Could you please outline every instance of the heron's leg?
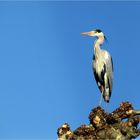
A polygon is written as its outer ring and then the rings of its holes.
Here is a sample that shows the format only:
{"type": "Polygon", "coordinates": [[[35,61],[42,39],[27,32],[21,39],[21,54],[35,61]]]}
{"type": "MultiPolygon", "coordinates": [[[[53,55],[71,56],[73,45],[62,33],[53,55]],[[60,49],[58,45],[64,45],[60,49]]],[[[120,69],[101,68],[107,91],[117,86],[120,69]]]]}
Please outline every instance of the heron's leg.
{"type": "Polygon", "coordinates": [[[108,103],[106,101],[106,113],[108,113],[108,103]]]}
{"type": "Polygon", "coordinates": [[[102,102],[102,97],[103,99],[102,95],[103,96],[101,92],[100,97],[99,106],[101,106],[102,102]]]}

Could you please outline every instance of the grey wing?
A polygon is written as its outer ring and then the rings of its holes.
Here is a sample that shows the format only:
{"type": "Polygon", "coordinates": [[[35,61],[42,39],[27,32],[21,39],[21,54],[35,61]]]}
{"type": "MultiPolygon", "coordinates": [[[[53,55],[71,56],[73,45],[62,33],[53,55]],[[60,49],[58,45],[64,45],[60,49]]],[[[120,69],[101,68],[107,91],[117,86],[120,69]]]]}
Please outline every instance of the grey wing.
{"type": "Polygon", "coordinates": [[[94,75],[97,85],[101,92],[102,93],[103,93],[105,84],[104,81],[104,75],[106,70],[105,69],[105,65],[106,64],[102,63],[102,66],[99,73],[97,69],[99,69],[96,67],[99,67],[99,62],[98,64],[95,60],[95,55],[93,58],[93,64],[92,68],[93,68],[94,75]]]}
{"type": "Polygon", "coordinates": [[[106,59],[105,60],[106,68],[107,76],[109,84],[110,93],[111,95],[113,83],[113,61],[111,55],[106,51],[105,50],[106,55],[105,53],[106,59]]]}

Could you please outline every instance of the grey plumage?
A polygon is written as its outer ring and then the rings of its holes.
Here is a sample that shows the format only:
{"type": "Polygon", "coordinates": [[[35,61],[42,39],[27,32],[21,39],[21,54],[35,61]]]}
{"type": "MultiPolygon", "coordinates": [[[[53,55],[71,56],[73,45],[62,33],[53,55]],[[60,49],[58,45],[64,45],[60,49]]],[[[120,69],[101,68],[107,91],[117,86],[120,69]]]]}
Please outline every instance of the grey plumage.
{"type": "MultiPolygon", "coordinates": [[[[103,43],[105,39],[105,37],[103,33],[100,29],[96,29],[96,30],[88,32],[81,33],[83,34],[81,35],[86,35],[93,36],[97,37],[97,39],[94,43],[94,53],[93,57],[92,66],[96,82],[101,92],[101,98],[103,95],[104,101],[108,103],[110,99],[112,91],[113,81],[113,63],[111,55],[107,51],[100,48],[100,47],[103,43]]],[[[101,105],[101,100],[100,103],[101,105]]]]}
{"type": "Polygon", "coordinates": [[[100,50],[100,53],[96,56],[94,57],[93,62],[93,70],[95,78],[95,79],[100,90],[103,95],[105,101],[108,102],[109,102],[110,96],[111,96],[113,81],[113,64],[111,56],[108,52],[104,50],[100,50]]]}

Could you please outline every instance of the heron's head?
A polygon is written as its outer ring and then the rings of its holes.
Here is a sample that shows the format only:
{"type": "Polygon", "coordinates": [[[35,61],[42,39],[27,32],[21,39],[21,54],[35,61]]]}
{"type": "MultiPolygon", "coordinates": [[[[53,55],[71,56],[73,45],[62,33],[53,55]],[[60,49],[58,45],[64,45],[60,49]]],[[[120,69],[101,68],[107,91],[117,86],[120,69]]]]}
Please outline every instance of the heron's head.
{"type": "Polygon", "coordinates": [[[85,35],[96,37],[100,38],[98,37],[104,37],[104,40],[106,38],[103,32],[99,29],[97,29],[87,32],[83,32],[82,35],[87,36],[85,35]]]}
{"type": "Polygon", "coordinates": [[[103,32],[99,29],[96,29],[88,32],[84,32],[80,35],[86,36],[89,35],[87,36],[97,37],[97,39],[94,44],[95,45],[102,45],[105,39],[106,40],[107,40],[103,32]]]}

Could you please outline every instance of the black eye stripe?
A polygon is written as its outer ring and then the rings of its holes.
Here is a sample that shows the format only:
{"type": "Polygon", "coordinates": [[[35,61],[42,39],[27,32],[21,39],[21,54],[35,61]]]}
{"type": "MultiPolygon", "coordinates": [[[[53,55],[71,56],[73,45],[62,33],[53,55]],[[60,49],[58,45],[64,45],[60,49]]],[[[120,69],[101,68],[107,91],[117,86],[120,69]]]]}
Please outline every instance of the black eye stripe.
{"type": "Polygon", "coordinates": [[[99,33],[101,32],[103,32],[99,29],[94,30],[99,33]]]}
{"type": "MultiPolygon", "coordinates": [[[[99,29],[98,29],[93,30],[97,33],[101,33],[102,31],[99,29]]],[[[104,39],[107,40],[106,36],[104,36],[104,39]]]]}

